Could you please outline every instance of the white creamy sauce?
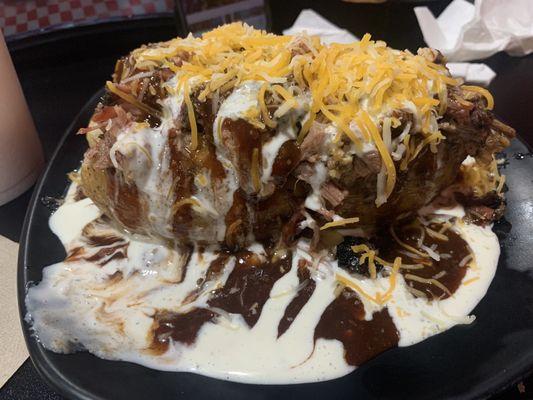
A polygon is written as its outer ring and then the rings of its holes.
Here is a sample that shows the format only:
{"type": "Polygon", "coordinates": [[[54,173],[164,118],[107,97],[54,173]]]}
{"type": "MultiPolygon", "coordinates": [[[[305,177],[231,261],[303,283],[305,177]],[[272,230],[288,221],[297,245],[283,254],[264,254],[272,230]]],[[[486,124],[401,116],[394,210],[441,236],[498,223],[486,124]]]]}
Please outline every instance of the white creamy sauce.
{"type": "Polygon", "coordinates": [[[324,202],[323,198],[320,193],[321,187],[325,182],[328,174],[326,166],[322,162],[318,162],[313,165],[314,169],[314,173],[307,181],[311,186],[312,192],[306,197],[304,205],[307,209],[317,211],[324,208],[324,202]]]}
{"type": "MultiPolygon", "coordinates": [[[[219,159],[226,167],[226,174],[234,174],[235,166],[232,166],[226,146],[221,141],[221,131],[222,122],[226,119],[237,120],[241,119],[249,121],[251,109],[255,112],[259,110],[258,93],[264,82],[256,81],[245,81],[234,90],[221,104],[213,124],[213,137],[216,148],[216,154],[219,159]]],[[[307,93],[295,97],[297,106],[278,119],[274,134],[272,138],[264,143],[261,150],[262,168],[260,179],[263,184],[268,184],[271,180],[272,168],[277,155],[282,145],[289,140],[295,140],[299,132],[296,129],[296,121],[305,117],[307,110],[309,107],[310,95],[307,93]]]]}
{"type": "Polygon", "coordinates": [[[173,202],[172,174],[169,168],[170,162],[170,150],[168,144],[168,131],[174,126],[170,119],[163,119],[160,127],[155,128],[145,127],[137,130],[136,123],[120,133],[110,151],[110,155],[115,168],[123,171],[125,177],[135,182],[137,189],[144,194],[148,208],[148,219],[150,226],[150,231],[155,232],[163,237],[172,238],[172,228],[170,224],[172,219],[171,210],[168,204],[173,202]],[[124,163],[117,163],[117,152],[124,156],[124,163]]]}
{"type": "Polygon", "coordinates": [[[377,149],[372,138],[368,137],[368,138],[364,136],[355,121],[351,121],[349,127],[350,129],[360,141],[361,146],[359,147],[352,143],[350,143],[350,147],[352,152],[352,154],[356,154],[359,158],[363,158],[367,153],[373,151],[377,151],[377,149]]]}
{"type": "MultiPolygon", "coordinates": [[[[183,92],[178,90],[175,94],[160,101],[163,115],[160,126],[152,128],[145,124],[132,123],[121,131],[110,151],[110,157],[115,168],[122,171],[125,177],[134,183],[147,207],[148,225],[145,230],[164,238],[173,238],[173,208],[168,206],[175,202],[174,178],[170,169],[171,151],[169,145],[169,131],[176,127],[176,121],[182,119],[185,112],[183,92]]],[[[200,240],[223,240],[226,227],[221,215],[225,215],[233,203],[233,195],[239,184],[234,168],[229,160],[224,157],[219,148],[216,153],[226,172],[226,179],[214,183],[206,167],[199,175],[194,178],[195,194],[190,199],[195,202],[192,206],[194,218],[198,223],[193,225],[188,234],[190,238],[200,240]]],[[[233,110],[231,116],[236,116],[253,106],[257,108],[257,83],[249,82],[243,85],[232,100],[228,99],[222,104],[218,116],[227,116],[228,110],[233,110]]],[[[173,78],[165,84],[174,90],[177,80],[173,78]]],[[[189,79],[188,84],[192,87],[198,84],[198,79],[189,79]]]]}
{"type": "MultiPolygon", "coordinates": [[[[222,198],[228,209],[233,202],[233,194],[239,187],[239,182],[235,167],[233,165],[228,150],[225,145],[221,140],[221,132],[222,122],[226,119],[238,120],[239,119],[247,119],[246,116],[250,109],[258,109],[259,105],[257,99],[259,90],[262,84],[260,81],[247,81],[238,87],[221,103],[213,123],[213,139],[216,149],[215,153],[217,158],[221,163],[226,173],[226,178],[224,183],[225,193],[217,194],[217,197],[222,198]]],[[[222,231],[222,238],[224,233],[222,231]]]]}
{"type": "Polygon", "coordinates": [[[263,162],[261,175],[261,179],[262,183],[267,184],[270,180],[275,159],[282,145],[287,141],[295,138],[294,134],[292,134],[286,130],[279,130],[269,141],[263,144],[262,149],[262,158],[263,162]]]}
{"type": "MultiPolygon", "coordinates": [[[[209,284],[193,302],[184,304],[185,297],[196,289],[198,280],[205,276],[207,268],[217,255],[214,246],[192,254],[182,282],[183,265],[187,256],[182,250],[169,248],[154,242],[145,242],[146,238],[128,237],[107,227],[116,235],[129,242],[126,258],[112,260],[103,266],[82,260],[58,263],[44,269],[42,281],[29,289],[26,300],[28,319],[42,344],[50,350],[66,353],[85,349],[103,358],[131,361],[158,369],[173,371],[189,371],[217,378],[249,383],[281,384],[320,381],[341,377],[356,369],[345,361],[343,345],[339,341],[318,339],[314,345],[314,330],[326,308],[336,297],[336,273],[353,279],[369,295],[388,290],[390,283],[389,277],[379,277],[375,280],[351,277],[332,260],[317,263],[308,253],[308,243],[303,239],[297,244],[291,269],[274,284],[257,323],[250,329],[240,315],[220,311],[219,317],[203,325],[193,345],[172,342],[164,354],[156,355],[150,351],[153,317],[157,310],[185,312],[195,307],[209,308],[207,301],[210,292],[225,283],[235,264],[235,258],[229,258],[222,274],[209,284]],[[299,259],[305,259],[317,266],[311,276],[316,283],[315,290],[285,333],[278,340],[277,328],[287,306],[296,295],[299,284],[297,265],[299,259]],[[119,272],[123,279],[112,279],[119,272]]],[[[466,240],[474,254],[461,285],[451,297],[440,301],[413,297],[407,289],[405,281],[399,273],[392,298],[386,305],[399,333],[399,346],[409,346],[460,323],[471,322],[469,314],[485,294],[494,275],[499,255],[498,241],[491,229],[463,223],[459,221],[452,228],[466,240]]],[[[50,227],[69,252],[80,245],[82,228],[101,215],[90,199],[74,201],[75,185],[69,191],[65,202],[50,218],[50,227]]],[[[360,296],[365,308],[365,319],[370,320],[373,313],[384,307],[360,296]]],[[[448,219],[450,214],[460,215],[460,210],[445,211],[429,210],[433,214],[442,212],[441,218],[448,219]]],[[[257,242],[248,249],[264,257],[264,248],[257,242]]]]}
{"type": "MultiPolygon", "coordinates": [[[[235,120],[245,118],[250,109],[259,109],[258,98],[258,93],[263,83],[259,81],[247,81],[236,87],[233,91],[220,106],[220,107],[217,117],[223,119],[227,118],[235,120]]],[[[215,128],[217,124],[215,120],[215,128]]],[[[215,133],[215,141],[217,136],[215,133]]],[[[214,128],[214,133],[216,132],[214,128]]]]}

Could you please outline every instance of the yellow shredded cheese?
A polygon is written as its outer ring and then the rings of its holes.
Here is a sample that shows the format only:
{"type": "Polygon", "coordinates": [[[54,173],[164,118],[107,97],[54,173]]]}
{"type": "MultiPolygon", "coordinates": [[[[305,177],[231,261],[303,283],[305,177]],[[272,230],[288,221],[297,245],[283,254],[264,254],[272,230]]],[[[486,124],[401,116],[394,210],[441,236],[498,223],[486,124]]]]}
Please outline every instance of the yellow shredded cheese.
{"type": "MultiPolygon", "coordinates": [[[[377,206],[385,203],[395,188],[397,171],[391,156],[390,129],[399,127],[400,121],[391,115],[392,111],[405,109],[412,113],[416,121],[415,127],[403,139],[405,150],[399,162],[399,170],[405,170],[427,145],[435,153],[438,143],[445,138],[438,130],[436,118],[446,111],[448,86],[460,86],[444,66],[430,62],[422,56],[389,48],[384,42],[372,40],[371,34],[365,34],[359,42],[322,44],[319,38],[305,35],[293,36],[279,36],[261,31],[241,23],[225,25],[197,37],[178,38],[149,47],[143,47],[132,52],[128,69],[143,72],[163,68],[172,73],[178,85],[161,85],[172,94],[182,89],[191,131],[191,149],[195,150],[200,144],[195,112],[191,95],[203,102],[209,99],[217,99],[247,81],[257,81],[262,84],[257,94],[258,108],[257,115],[246,115],[257,129],[275,129],[279,119],[305,104],[305,114],[300,112],[302,126],[297,138],[301,144],[315,121],[334,124],[339,133],[333,141],[337,143],[346,136],[359,152],[367,142],[373,143],[379,152],[383,165],[378,193],[377,206]]],[[[108,90],[144,111],[158,115],[156,111],[109,83],[108,90]]],[[[464,90],[479,92],[487,99],[487,108],[492,109],[494,101],[488,90],[475,86],[463,86],[464,90]]]]}
{"type": "Polygon", "coordinates": [[[347,278],[344,276],[340,274],[336,274],[336,280],[338,281],[345,286],[348,287],[352,289],[368,300],[373,302],[377,304],[381,303],[374,297],[370,295],[366,292],[355,282],[351,279],[347,278]]]}
{"type": "Polygon", "coordinates": [[[396,180],[396,170],[391,156],[388,149],[387,149],[379,132],[378,129],[374,123],[370,118],[367,112],[361,110],[361,126],[368,132],[369,132],[381,156],[383,162],[386,169],[387,175],[387,180],[385,193],[384,195],[386,200],[390,195],[394,188],[396,180]]]}
{"type": "Polygon", "coordinates": [[[271,128],[275,128],[276,127],[276,123],[271,119],[268,109],[265,102],[265,95],[266,91],[269,87],[269,83],[264,83],[261,87],[258,95],[258,99],[260,107],[263,120],[265,124],[266,125],[271,128]]]}
{"type": "Polygon", "coordinates": [[[385,303],[391,298],[396,286],[397,280],[397,276],[402,264],[402,260],[401,257],[396,257],[393,264],[391,273],[389,279],[389,287],[382,297],[382,302],[385,303]]]}
{"type": "Polygon", "coordinates": [[[484,96],[487,102],[487,109],[491,111],[494,107],[494,99],[492,95],[487,89],[477,86],[463,85],[462,87],[464,90],[471,91],[479,93],[483,96],[484,96]]]}
{"type": "Polygon", "coordinates": [[[355,223],[359,221],[359,217],[352,217],[354,218],[349,218],[341,219],[329,222],[320,227],[320,230],[323,230],[335,227],[337,227],[355,223]]]}
{"type": "Polygon", "coordinates": [[[160,112],[141,102],[134,97],[129,94],[125,93],[119,90],[112,82],[108,81],[106,83],[106,87],[109,91],[113,93],[127,102],[134,105],[139,108],[139,109],[155,116],[160,116],[160,112]]]}
{"type": "Polygon", "coordinates": [[[478,276],[476,277],[474,277],[470,279],[463,281],[462,284],[464,286],[466,286],[480,279],[480,277],[478,276]]]}
{"type": "Polygon", "coordinates": [[[371,279],[377,279],[377,271],[376,267],[375,262],[376,261],[380,262],[380,258],[376,256],[376,251],[372,250],[365,244],[357,245],[351,247],[352,251],[356,253],[363,252],[358,261],[362,264],[368,259],[369,271],[371,279]]]}
{"type": "Polygon", "coordinates": [[[301,130],[298,136],[297,141],[300,145],[302,143],[316,117],[316,114],[311,114],[310,116],[302,126],[301,130]]]}
{"type": "Polygon", "coordinates": [[[423,278],[416,275],[409,274],[405,274],[404,276],[406,280],[411,280],[422,283],[434,285],[446,293],[451,297],[451,293],[447,287],[445,286],[439,281],[435,279],[429,278],[423,278]]]}
{"type": "Polygon", "coordinates": [[[184,100],[186,104],[189,122],[191,130],[191,150],[196,150],[198,146],[198,133],[195,115],[194,109],[190,97],[189,89],[189,85],[186,81],[184,88],[184,100]]]}
{"type": "Polygon", "coordinates": [[[403,247],[410,252],[415,254],[423,258],[430,258],[428,254],[420,251],[412,246],[409,245],[401,240],[397,235],[392,225],[391,224],[390,231],[395,241],[403,247]]]}
{"type": "Polygon", "coordinates": [[[449,238],[445,235],[439,232],[435,231],[428,227],[425,227],[425,229],[429,236],[442,241],[449,241],[449,238]]]}

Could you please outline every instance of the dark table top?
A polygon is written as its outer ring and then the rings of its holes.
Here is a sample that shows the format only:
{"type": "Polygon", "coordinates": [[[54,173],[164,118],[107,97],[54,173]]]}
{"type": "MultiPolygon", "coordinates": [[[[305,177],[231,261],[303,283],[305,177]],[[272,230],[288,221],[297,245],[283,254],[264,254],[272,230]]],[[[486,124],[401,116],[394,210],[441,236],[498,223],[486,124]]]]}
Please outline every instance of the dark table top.
{"type": "MultiPolygon", "coordinates": [[[[60,137],[87,100],[99,89],[112,72],[117,58],[143,43],[164,40],[176,35],[177,29],[171,16],[153,19],[101,25],[96,29],[87,27],[68,32],[41,35],[38,39],[25,39],[9,43],[11,54],[43,144],[46,158],[50,157],[60,137]]],[[[314,1],[294,0],[290,2],[270,1],[271,29],[277,33],[291,25],[302,8],[313,8],[336,24],[351,31],[360,36],[367,31],[397,48],[408,48],[414,51],[424,43],[412,10],[413,4],[396,2],[384,5],[357,5],[336,1],[314,1]]],[[[513,57],[500,53],[484,61],[496,71],[498,75],[489,87],[496,99],[495,112],[516,129],[524,140],[533,146],[533,118],[529,114],[533,100],[533,55],[525,57],[513,57]]],[[[38,376],[28,359],[0,391],[0,399],[61,399],[38,376]]],[[[30,190],[18,198],[0,208],[0,234],[18,242],[25,213],[31,194],[30,190]]],[[[527,393],[522,395],[514,385],[495,399],[529,398],[527,393]]],[[[449,0],[428,2],[434,12],[440,12],[450,1],[449,0]]],[[[526,387],[533,388],[533,378],[524,382],[526,387]]]]}

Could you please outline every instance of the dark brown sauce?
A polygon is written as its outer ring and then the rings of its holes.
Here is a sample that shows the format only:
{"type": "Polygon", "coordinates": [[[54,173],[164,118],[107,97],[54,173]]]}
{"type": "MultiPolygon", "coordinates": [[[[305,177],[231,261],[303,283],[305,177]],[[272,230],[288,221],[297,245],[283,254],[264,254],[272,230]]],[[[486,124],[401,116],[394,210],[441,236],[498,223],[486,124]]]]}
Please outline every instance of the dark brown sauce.
{"type": "Polygon", "coordinates": [[[275,282],[290,270],[292,261],[292,255],[290,252],[278,254],[274,254],[264,261],[257,255],[248,251],[241,251],[235,254],[236,260],[235,266],[228,278],[224,287],[215,291],[212,297],[207,303],[211,306],[220,308],[230,313],[240,314],[248,325],[253,328],[260,316],[264,305],[269,298],[271,289],[275,282]]]}
{"type": "Polygon", "coordinates": [[[216,257],[210,264],[207,270],[204,278],[198,281],[198,286],[188,294],[185,298],[183,302],[184,304],[188,304],[196,300],[203,291],[207,283],[217,279],[222,273],[225,267],[230,256],[229,252],[223,252],[216,257]]]}
{"type": "MultiPolygon", "coordinates": [[[[224,119],[221,128],[224,143],[231,151],[233,160],[236,164],[235,166],[240,178],[241,187],[246,187],[251,180],[252,162],[253,152],[256,148],[260,156],[262,153],[262,143],[265,136],[263,132],[246,121],[241,119],[236,120],[228,119],[224,119]]],[[[262,164],[262,156],[258,158],[260,171],[262,164]]]]}
{"type": "Polygon", "coordinates": [[[368,321],[364,320],[365,313],[363,304],[355,292],[345,288],[335,300],[327,307],[315,329],[314,338],[315,342],[320,338],[338,340],[343,343],[345,351],[345,358],[348,364],[356,366],[360,365],[379,354],[388,349],[397,346],[399,339],[399,335],[393,321],[388,312],[387,307],[373,314],[372,320],[368,321]]]}
{"type": "Polygon", "coordinates": [[[84,248],[80,246],[81,247],[76,247],[70,250],[67,255],[65,262],[72,262],[80,260],[85,252],[84,248]]]}
{"type": "MultiPolygon", "coordinates": [[[[186,254],[186,256],[181,267],[181,275],[178,282],[179,283],[183,282],[185,279],[187,274],[194,249],[194,246],[190,245],[191,246],[181,246],[180,251],[181,252],[179,253],[186,254]]],[[[201,251],[198,252],[201,254],[201,251]]]]}
{"type": "Polygon", "coordinates": [[[293,139],[284,143],[279,150],[274,161],[272,169],[272,177],[278,180],[281,178],[284,178],[292,172],[299,162],[301,158],[301,152],[299,147],[293,139]]]}
{"type": "Polygon", "coordinates": [[[99,247],[100,246],[109,246],[116,243],[126,241],[121,237],[111,234],[101,235],[91,234],[83,237],[88,245],[99,247]]]}
{"type": "Polygon", "coordinates": [[[244,194],[241,189],[234,191],[233,198],[233,202],[225,217],[226,232],[225,233],[225,243],[228,248],[235,251],[245,244],[249,230],[249,223],[250,225],[246,199],[244,194]]]}
{"type": "MultiPolygon", "coordinates": [[[[455,292],[459,287],[468,267],[459,265],[466,256],[471,254],[468,244],[454,230],[448,229],[444,234],[448,239],[448,241],[437,239],[425,233],[424,244],[429,247],[436,245],[435,251],[440,254],[440,261],[431,258],[417,257],[411,257],[405,254],[405,249],[391,237],[384,234],[380,242],[380,255],[389,260],[393,260],[398,256],[402,257],[402,264],[415,264],[422,263],[424,268],[415,270],[400,269],[408,285],[417,290],[422,292],[431,299],[436,298],[445,299],[455,292]],[[447,288],[447,292],[433,283],[419,282],[409,278],[410,274],[425,279],[435,279],[447,288]]],[[[419,229],[404,225],[395,227],[395,231],[400,240],[417,249],[417,242],[421,234],[419,229]]],[[[442,228],[442,224],[429,224],[431,229],[438,232],[442,228]]],[[[418,250],[425,253],[423,249],[418,250]]]]}
{"type": "MultiPolygon", "coordinates": [[[[199,126],[200,126],[204,136],[212,138],[213,134],[213,126],[215,119],[215,115],[213,112],[213,102],[211,98],[206,98],[203,102],[198,99],[198,95],[193,95],[192,101],[195,111],[196,119],[199,126]]],[[[198,90],[199,93],[202,90],[198,90]]]]}
{"type": "Polygon", "coordinates": [[[267,245],[272,244],[277,242],[281,235],[283,228],[286,224],[294,224],[294,220],[291,221],[292,216],[300,211],[304,202],[308,192],[307,188],[300,186],[294,177],[289,176],[287,180],[283,186],[276,189],[273,194],[269,197],[258,201],[252,205],[254,211],[252,224],[254,235],[257,241],[267,245]]]}
{"type": "MultiPolygon", "coordinates": [[[[203,102],[199,101],[196,95],[193,98],[193,104],[197,118],[199,139],[199,144],[198,149],[191,153],[192,158],[198,170],[205,168],[210,169],[212,180],[221,180],[225,178],[226,174],[224,169],[221,163],[216,156],[216,151],[213,139],[213,125],[215,118],[213,111],[213,105],[212,100],[208,98],[203,102]]],[[[216,182],[212,182],[214,186],[216,182]]]]}
{"type": "Polygon", "coordinates": [[[144,90],[144,95],[141,100],[141,102],[158,111],[161,111],[161,105],[159,101],[165,97],[166,97],[166,91],[161,86],[161,76],[158,74],[153,74],[147,79],[149,80],[143,79],[140,82],[138,91],[140,92],[144,90]],[[152,88],[152,90],[149,89],[152,88]]]}
{"type": "MultiPolygon", "coordinates": [[[[170,129],[168,135],[168,142],[170,150],[170,168],[173,180],[172,191],[170,198],[175,197],[175,204],[182,200],[189,198],[194,194],[194,179],[195,167],[189,153],[185,151],[182,141],[191,139],[174,129],[170,129]]],[[[173,223],[172,222],[173,230],[178,237],[187,239],[188,231],[192,221],[192,210],[190,204],[184,204],[174,210],[173,223]]]]}
{"type": "Polygon", "coordinates": [[[221,275],[230,257],[230,253],[224,252],[219,254],[217,258],[211,262],[207,270],[205,278],[202,284],[218,279],[221,275]]]}
{"type": "Polygon", "coordinates": [[[95,253],[87,257],[84,257],[84,259],[90,262],[94,262],[99,265],[103,266],[113,260],[122,259],[127,258],[127,249],[130,243],[125,243],[114,246],[106,247],[101,248],[95,253]]]}
{"type": "MultiPolygon", "coordinates": [[[[221,181],[226,177],[226,173],[222,164],[218,159],[216,155],[216,150],[214,145],[211,141],[207,140],[205,135],[203,135],[200,140],[201,142],[198,149],[193,153],[193,159],[198,169],[207,168],[211,173],[211,177],[215,180],[221,181]]],[[[215,182],[212,182],[212,185],[215,185],[215,182]]]]}
{"type": "Polygon", "coordinates": [[[316,287],[315,280],[311,279],[309,270],[305,262],[301,263],[299,262],[297,273],[300,285],[306,285],[302,287],[286,308],[283,316],[278,325],[278,338],[285,333],[292,324],[294,320],[311,297],[316,287]]]}
{"type": "Polygon", "coordinates": [[[145,206],[141,201],[136,184],[127,183],[123,178],[121,174],[112,169],[108,169],[107,181],[108,195],[107,197],[112,204],[112,209],[117,220],[127,228],[135,231],[143,226],[143,222],[146,215],[145,206]]]}
{"type": "Polygon", "coordinates": [[[217,314],[209,310],[202,308],[197,308],[187,313],[183,314],[167,312],[158,312],[154,317],[153,339],[151,349],[155,354],[162,354],[167,350],[169,343],[169,339],[189,345],[191,345],[196,339],[199,331],[204,324],[212,320],[217,314]]]}

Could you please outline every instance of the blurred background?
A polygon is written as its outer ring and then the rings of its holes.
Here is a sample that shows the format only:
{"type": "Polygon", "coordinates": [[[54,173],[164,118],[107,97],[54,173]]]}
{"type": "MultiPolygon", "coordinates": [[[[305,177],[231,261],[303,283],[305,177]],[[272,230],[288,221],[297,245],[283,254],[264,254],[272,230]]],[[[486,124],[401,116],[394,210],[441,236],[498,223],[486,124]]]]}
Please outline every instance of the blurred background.
{"type": "Polygon", "coordinates": [[[181,15],[186,16],[186,22],[190,31],[197,32],[206,30],[221,24],[237,20],[243,20],[256,27],[261,28],[266,27],[264,0],[180,0],[116,0],[5,0],[0,3],[0,27],[3,31],[5,37],[12,40],[55,30],[84,25],[127,19],[139,18],[147,15],[171,16],[175,14],[179,16],[178,22],[182,23],[181,15]]]}

